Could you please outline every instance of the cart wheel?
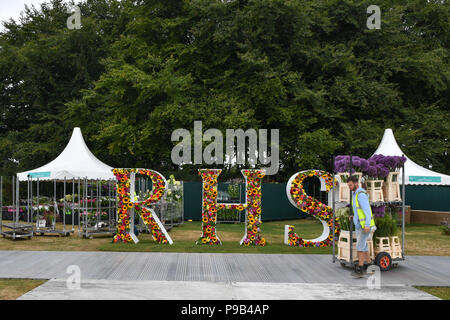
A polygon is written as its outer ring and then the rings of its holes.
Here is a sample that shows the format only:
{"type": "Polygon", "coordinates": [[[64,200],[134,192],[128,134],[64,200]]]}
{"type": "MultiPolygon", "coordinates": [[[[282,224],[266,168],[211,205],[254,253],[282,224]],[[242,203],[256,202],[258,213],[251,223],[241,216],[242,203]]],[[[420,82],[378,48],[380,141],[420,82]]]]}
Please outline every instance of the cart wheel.
{"type": "Polygon", "coordinates": [[[391,269],[392,265],[392,259],[389,253],[385,252],[382,252],[378,253],[375,259],[375,263],[379,266],[381,271],[387,271],[391,269]]]}
{"type": "Polygon", "coordinates": [[[341,267],[346,267],[346,263],[344,262],[340,262],[341,267]]]}

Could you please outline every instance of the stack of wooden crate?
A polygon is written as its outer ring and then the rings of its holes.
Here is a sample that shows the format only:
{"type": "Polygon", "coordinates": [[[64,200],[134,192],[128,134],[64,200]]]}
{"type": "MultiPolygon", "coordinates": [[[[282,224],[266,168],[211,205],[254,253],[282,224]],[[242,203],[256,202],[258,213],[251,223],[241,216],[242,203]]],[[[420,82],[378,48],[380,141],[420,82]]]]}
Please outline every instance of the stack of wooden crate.
{"type": "MultiPolygon", "coordinates": [[[[338,245],[338,250],[337,259],[345,261],[350,262],[350,231],[341,231],[337,245],[338,245]]],[[[353,262],[358,261],[356,246],[356,235],[357,234],[353,233],[352,240],[353,240],[352,247],[352,258],[353,262]]],[[[375,258],[374,248],[372,240],[369,240],[368,243],[369,251],[369,255],[372,260],[375,258]]]]}
{"type": "Polygon", "coordinates": [[[392,236],[390,237],[379,237],[375,239],[375,249],[374,247],[375,254],[377,254],[381,252],[386,252],[390,254],[391,258],[401,258],[402,256],[402,252],[401,247],[400,240],[398,236],[392,236]]]}
{"type": "Polygon", "coordinates": [[[399,237],[397,236],[392,236],[394,237],[390,237],[391,255],[392,258],[401,258],[402,256],[402,251],[399,237]]]}
{"type": "MultiPolygon", "coordinates": [[[[339,188],[338,201],[341,202],[350,202],[350,191],[347,184],[348,177],[350,176],[349,172],[338,173],[339,179],[338,177],[339,188]]],[[[362,173],[360,172],[356,172],[352,174],[359,177],[358,178],[359,183],[360,182],[362,177],[362,173]]]]}
{"type": "Polygon", "coordinates": [[[367,187],[367,191],[369,194],[369,198],[371,202],[384,202],[383,185],[384,181],[382,180],[366,180],[367,187]]]}
{"type": "Polygon", "coordinates": [[[389,202],[397,202],[402,201],[400,193],[399,176],[399,172],[390,172],[386,179],[385,183],[383,185],[383,191],[384,201],[389,202]]]}

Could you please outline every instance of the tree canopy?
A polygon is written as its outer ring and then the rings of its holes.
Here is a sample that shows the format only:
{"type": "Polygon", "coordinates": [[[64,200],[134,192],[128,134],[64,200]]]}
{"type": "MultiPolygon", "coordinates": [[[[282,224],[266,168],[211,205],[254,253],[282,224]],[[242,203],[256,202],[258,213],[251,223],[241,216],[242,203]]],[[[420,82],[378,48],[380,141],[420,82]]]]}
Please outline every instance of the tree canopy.
{"type": "MultiPolygon", "coordinates": [[[[202,120],[203,128],[234,129],[279,129],[281,170],[272,180],[281,181],[300,169],[330,169],[332,155],[351,154],[367,157],[372,154],[380,141],[385,128],[392,128],[404,152],[417,163],[450,175],[449,150],[450,124],[449,5],[446,1],[430,0],[378,1],[381,11],[381,29],[369,30],[366,25],[368,7],[373,1],[359,0],[152,0],[144,1],[92,0],[80,3],[82,29],[69,30],[66,25],[68,4],[60,0],[52,0],[38,8],[27,7],[19,21],[5,21],[0,40],[0,171],[5,175],[41,166],[58,155],[68,141],[73,127],[80,126],[91,150],[98,158],[112,166],[150,168],[188,180],[197,179],[195,165],[184,166],[182,170],[171,162],[171,132],[179,127],[193,131],[194,120],[202,120]]],[[[225,177],[238,176],[236,167],[224,172],[225,177]]]]}

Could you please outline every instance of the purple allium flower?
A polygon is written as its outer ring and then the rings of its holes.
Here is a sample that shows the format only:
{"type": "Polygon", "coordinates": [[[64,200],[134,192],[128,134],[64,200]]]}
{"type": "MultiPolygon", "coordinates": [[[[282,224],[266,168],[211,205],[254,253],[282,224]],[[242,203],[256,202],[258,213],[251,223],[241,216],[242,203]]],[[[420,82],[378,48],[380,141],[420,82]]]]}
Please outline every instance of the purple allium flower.
{"type": "Polygon", "coordinates": [[[361,159],[360,163],[361,171],[364,171],[362,172],[366,171],[369,165],[369,164],[368,160],[364,159],[361,159]]]}
{"type": "Polygon", "coordinates": [[[366,172],[368,176],[373,177],[375,177],[377,174],[377,167],[374,165],[368,167],[366,172]]]}

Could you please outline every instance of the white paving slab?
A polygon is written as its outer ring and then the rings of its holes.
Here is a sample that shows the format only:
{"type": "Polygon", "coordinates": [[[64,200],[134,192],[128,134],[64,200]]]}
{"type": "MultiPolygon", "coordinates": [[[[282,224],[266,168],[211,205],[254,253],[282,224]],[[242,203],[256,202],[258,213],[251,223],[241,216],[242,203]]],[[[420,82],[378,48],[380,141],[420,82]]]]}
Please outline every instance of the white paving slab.
{"type": "Polygon", "coordinates": [[[106,280],[83,280],[79,289],[69,289],[65,279],[53,279],[18,298],[22,300],[90,300],[103,299],[107,300],[114,299],[127,300],[131,299],[160,300],[193,300],[198,299],[207,300],[318,300],[337,299],[341,300],[354,299],[398,300],[439,300],[438,298],[412,287],[404,285],[397,285],[383,286],[379,289],[371,289],[363,285],[349,285],[334,283],[276,283],[254,282],[222,282],[200,281],[128,281],[106,280]]]}

